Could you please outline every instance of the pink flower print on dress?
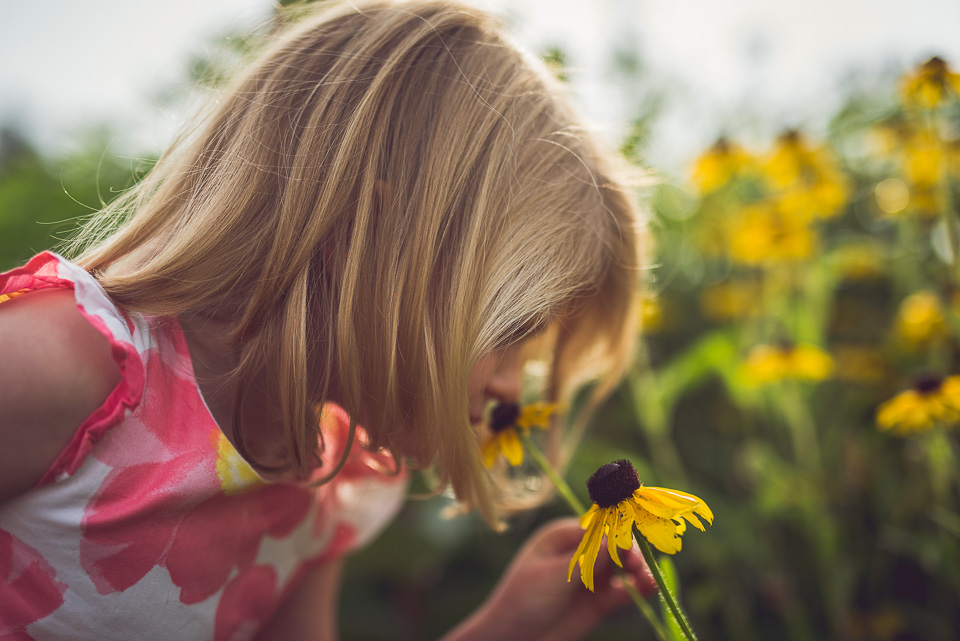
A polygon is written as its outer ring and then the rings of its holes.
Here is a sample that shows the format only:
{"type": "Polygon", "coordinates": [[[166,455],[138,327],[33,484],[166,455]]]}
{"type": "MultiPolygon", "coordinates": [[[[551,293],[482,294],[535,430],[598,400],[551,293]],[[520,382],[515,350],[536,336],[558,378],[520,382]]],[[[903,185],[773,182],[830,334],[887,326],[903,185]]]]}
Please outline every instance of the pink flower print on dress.
{"type": "Polygon", "coordinates": [[[277,605],[277,580],[276,571],[270,566],[258,565],[250,568],[237,576],[226,586],[216,612],[214,641],[245,641],[253,638],[260,627],[270,619],[277,605]]]}
{"type": "Polygon", "coordinates": [[[29,641],[33,638],[26,633],[26,626],[47,617],[58,609],[64,602],[63,594],[67,586],[57,580],[54,569],[39,552],[7,531],[0,529],[0,641],[29,641]]]}
{"type": "Polygon", "coordinates": [[[224,586],[235,568],[242,571],[254,564],[262,539],[268,535],[278,539],[287,536],[306,516],[313,501],[313,491],[290,484],[250,485],[256,491],[242,492],[237,484],[257,477],[224,437],[204,406],[194,383],[171,372],[165,360],[147,355],[147,378],[164,382],[147,386],[148,393],[134,415],[161,444],[143,447],[148,460],[132,462],[137,453],[110,451],[109,446],[97,458],[115,464],[86,508],[80,549],[81,563],[100,594],[123,591],[140,581],[154,566],[166,567],[174,584],[180,588],[180,601],[189,604],[206,600],[224,586]]]}
{"type": "Polygon", "coordinates": [[[299,585],[306,574],[340,556],[351,547],[354,537],[352,528],[342,523],[324,553],[310,562],[302,564],[287,585],[282,594],[277,593],[277,578],[275,570],[271,566],[255,565],[236,576],[225,588],[216,612],[214,641],[242,641],[252,638],[260,627],[271,619],[278,605],[284,602],[299,585]]]}

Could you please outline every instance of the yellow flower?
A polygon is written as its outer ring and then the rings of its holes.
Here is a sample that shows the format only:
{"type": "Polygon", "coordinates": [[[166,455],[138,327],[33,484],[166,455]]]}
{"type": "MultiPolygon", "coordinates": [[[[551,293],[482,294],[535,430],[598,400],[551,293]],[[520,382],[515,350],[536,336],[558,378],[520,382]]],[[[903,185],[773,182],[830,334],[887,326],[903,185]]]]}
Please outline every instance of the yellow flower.
{"type": "Polygon", "coordinates": [[[917,379],[912,389],[902,392],[879,406],[877,413],[877,424],[880,429],[902,436],[925,432],[937,426],[956,425],[960,420],[960,376],[951,376],[944,379],[937,376],[924,376],[917,379]]]}
{"type": "Polygon", "coordinates": [[[928,291],[920,291],[907,297],[901,302],[896,319],[896,333],[901,340],[908,345],[913,347],[925,345],[946,335],[947,331],[946,323],[940,301],[935,293],[928,291]]]}
{"type": "Polygon", "coordinates": [[[780,208],[785,215],[807,221],[835,216],[846,202],[848,192],[844,178],[832,156],[825,148],[812,146],[796,131],[790,130],[779,137],[772,154],[764,168],[764,175],[770,185],[779,191],[780,208]]]}
{"type": "Polygon", "coordinates": [[[644,295],[638,301],[638,310],[637,312],[641,331],[646,334],[651,334],[657,332],[664,327],[664,307],[661,301],[656,297],[649,295],[644,295]]]}
{"type": "Polygon", "coordinates": [[[574,568],[579,562],[582,582],[589,590],[594,591],[594,567],[603,536],[607,536],[607,550],[614,562],[622,567],[617,548],[630,549],[633,544],[633,525],[637,526],[641,534],[661,552],[673,554],[681,550],[682,536],[686,529],[684,518],[701,531],[705,529],[697,514],[712,525],[713,513],[705,502],[695,496],[675,490],[643,486],[634,467],[628,460],[619,460],[600,467],[588,480],[587,487],[593,505],[580,519],[580,524],[586,531],[569,565],[568,582],[571,578],[574,568]]]}
{"type": "Polygon", "coordinates": [[[745,208],[734,225],[730,240],[730,254],[735,261],[750,265],[756,265],[803,260],[811,256],[816,248],[816,235],[804,222],[784,215],[773,203],[768,202],[745,208]]]}
{"type": "Polygon", "coordinates": [[[933,57],[903,78],[901,88],[901,95],[904,102],[909,105],[932,109],[938,107],[951,92],[954,96],[960,94],[960,74],[954,73],[944,59],[937,57],[933,57]]]}
{"type": "Polygon", "coordinates": [[[759,345],[752,349],[744,365],[744,374],[749,381],[756,385],[763,385],[787,379],[814,381],[824,380],[831,375],[834,366],[833,359],[824,351],[813,345],[785,343],[781,345],[759,345]]]}
{"type": "Polygon", "coordinates": [[[515,403],[498,404],[493,410],[488,425],[490,434],[482,446],[482,453],[486,467],[492,467],[501,453],[512,466],[519,466],[523,461],[523,447],[518,434],[529,435],[529,430],[534,427],[542,429],[549,427],[551,415],[559,411],[559,406],[545,403],[537,403],[521,407],[515,403]]]}
{"type": "Polygon", "coordinates": [[[705,288],[700,297],[700,306],[705,316],[712,319],[721,321],[742,318],[748,316],[758,309],[761,291],[759,287],[753,283],[738,281],[725,281],[705,288]]]}
{"type": "Polygon", "coordinates": [[[936,188],[932,186],[913,186],[910,191],[910,199],[908,205],[909,211],[922,219],[931,220],[939,217],[939,205],[937,201],[937,197],[936,188]]]}
{"type": "Polygon", "coordinates": [[[929,130],[923,130],[914,133],[905,140],[900,154],[903,174],[909,185],[917,189],[928,189],[936,186],[944,172],[955,177],[960,171],[960,145],[956,139],[941,139],[929,130]]]}
{"type": "Polygon", "coordinates": [[[694,162],[692,179],[702,193],[710,192],[721,188],[755,164],[753,157],[739,146],[721,137],[714,145],[694,162]]]}

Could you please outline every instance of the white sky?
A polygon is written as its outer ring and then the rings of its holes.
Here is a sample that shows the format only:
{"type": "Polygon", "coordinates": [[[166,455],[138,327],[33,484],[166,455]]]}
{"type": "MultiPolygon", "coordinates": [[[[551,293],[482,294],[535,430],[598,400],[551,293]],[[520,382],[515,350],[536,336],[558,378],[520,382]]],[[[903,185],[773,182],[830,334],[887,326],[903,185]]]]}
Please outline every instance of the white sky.
{"type": "MultiPolygon", "coordinates": [[[[792,0],[474,0],[508,15],[516,26],[515,37],[523,45],[537,52],[558,43],[566,49],[583,112],[612,139],[619,139],[631,114],[625,103],[653,87],[672,86],[650,153],[651,163],[676,169],[714,136],[721,125],[736,123],[761,135],[778,126],[821,126],[853,71],[899,70],[937,53],[960,67],[960,0],[792,0]],[[635,47],[647,69],[640,84],[611,81],[608,72],[614,46],[635,47]]],[[[214,36],[254,26],[270,12],[270,0],[0,0],[0,120],[20,125],[44,145],[65,145],[84,123],[107,122],[117,129],[126,143],[148,148],[162,146],[180,125],[180,113],[169,113],[163,95],[184,90],[189,56],[203,51],[214,36]]]]}

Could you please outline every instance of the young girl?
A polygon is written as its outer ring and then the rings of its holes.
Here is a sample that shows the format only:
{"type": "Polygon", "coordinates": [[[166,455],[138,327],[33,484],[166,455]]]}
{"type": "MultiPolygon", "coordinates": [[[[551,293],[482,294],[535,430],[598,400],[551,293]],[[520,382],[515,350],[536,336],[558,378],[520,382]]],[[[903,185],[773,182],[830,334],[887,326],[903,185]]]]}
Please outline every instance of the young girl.
{"type": "MultiPolygon", "coordinates": [[[[544,68],[512,48],[491,18],[465,5],[419,0],[338,5],[273,35],[247,71],[221,93],[203,120],[165,154],[145,181],[82,228],[73,262],[47,252],[0,278],[0,639],[335,639],[337,587],[343,555],[369,540],[397,511],[405,493],[405,465],[433,466],[441,487],[451,486],[460,502],[498,525],[511,497],[482,466],[479,444],[489,403],[518,401],[524,344],[535,335],[550,343],[553,355],[548,387],[549,400],[565,400],[577,382],[605,371],[597,389],[607,390],[626,365],[634,329],[631,312],[639,265],[636,211],[605,157],[579,125],[544,68]]],[[[582,534],[574,519],[554,523],[532,536],[487,602],[448,639],[578,639],[628,599],[607,566],[599,568],[596,595],[565,579],[566,566],[582,534]]],[[[641,559],[627,560],[635,581],[651,590],[641,559]]]]}

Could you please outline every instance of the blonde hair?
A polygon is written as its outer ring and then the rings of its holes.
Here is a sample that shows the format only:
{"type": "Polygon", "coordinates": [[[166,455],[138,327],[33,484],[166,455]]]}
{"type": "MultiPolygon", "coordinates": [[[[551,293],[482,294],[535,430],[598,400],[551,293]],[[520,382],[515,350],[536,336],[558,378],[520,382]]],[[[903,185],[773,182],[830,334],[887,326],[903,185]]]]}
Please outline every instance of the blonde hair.
{"type": "MultiPolygon", "coordinates": [[[[638,217],[630,194],[615,177],[612,158],[598,149],[570,111],[559,87],[543,66],[507,43],[497,21],[466,4],[426,1],[339,4],[273,35],[250,67],[223,91],[208,118],[170,148],[145,181],[86,226],[76,244],[88,247],[77,259],[124,309],[157,315],[230,314],[241,359],[236,371],[238,407],[255,379],[269,382],[300,474],[310,470],[317,443],[317,409],[336,383],[339,400],[351,417],[363,416],[373,443],[425,464],[435,463],[440,483],[451,484],[459,500],[494,521],[503,503],[483,468],[467,409],[466,377],[479,357],[552,325],[554,354],[548,396],[563,400],[581,379],[605,371],[596,393],[608,391],[629,361],[634,333],[632,307],[640,263],[638,217]]],[[[243,454],[243,428],[238,412],[234,432],[243,454]]]]}

